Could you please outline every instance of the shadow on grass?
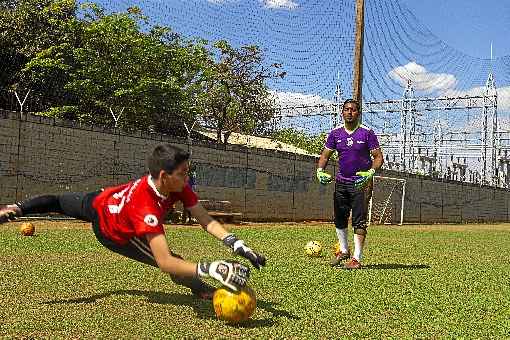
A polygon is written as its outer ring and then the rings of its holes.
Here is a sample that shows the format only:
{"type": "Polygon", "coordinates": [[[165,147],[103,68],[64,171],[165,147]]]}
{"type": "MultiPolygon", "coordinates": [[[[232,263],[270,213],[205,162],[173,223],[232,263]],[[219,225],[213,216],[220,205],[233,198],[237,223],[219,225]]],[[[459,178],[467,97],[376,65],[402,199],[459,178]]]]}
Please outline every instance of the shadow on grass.
{"type": "Polygon", "coordinates": [[[388,263],[386,264],[374,264],[364,265],[363,268],[366,269],[400,269],[409,270],[424,269],[428,269],[432,268],[428,265],[418,264],[404,264],[388,263]]]}
{"type": "MultiPolygon", "coordinates": [[[[101,299],[116,295],[128,295],[146,297],[149,303],[168,304],[179,306],[191,306],[199,318],[204,319],[217,319],[212,306],[212,301],[202,300],[197,298],[192,295],[188,294],[171,293],[150,291],[134,290],[117,290],[99,294],[97,294],[87,297],[72,299],[59,299],[43,302],[43,304],[70,304],[93,303],[101,299]]],[[[257,308],[261,308],[272,314],[272,317],[264,319],[249,320],[243,323],[231,326],[237,327],[250,328],[269,327],[275,325],[277,321],[276,318],[283,318],[299,320],[300,318],[289,312],[276,308],[276,303],[266,301],[257,299],[257,308]]]]}

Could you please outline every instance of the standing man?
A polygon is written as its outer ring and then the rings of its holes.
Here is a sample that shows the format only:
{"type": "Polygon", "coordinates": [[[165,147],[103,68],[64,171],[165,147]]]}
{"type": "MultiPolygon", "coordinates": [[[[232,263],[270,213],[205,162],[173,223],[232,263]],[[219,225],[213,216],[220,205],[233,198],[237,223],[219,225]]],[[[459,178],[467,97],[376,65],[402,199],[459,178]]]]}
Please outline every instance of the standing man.
{"type": "Polygon", "coordinates": [[[369,128],[360,124],[359,119],[360,115],[358,102],[352,99],[344,101],[342,113],[344,125],[334,129],[330,132],[318,163],[317,176],[320,183],[324,185],[332,182],[332,176],[324,171],[330,157],[334,151],[338,151],[338,163],[339,167],[336,177],[334,200],[334,207],[336,232],[339,242],[340,250],[331,262],[331,266],[337,266],[344,260],[350,259],[344,264],[345,269],[360,269],[363,247],[367,232],[367,219],[368,205],[372,192],[372,179],[375,173],[383,164],[383,156],[375,133],[369,128]],[[349,250],[347,236],[348,220],[352,209],[352,225],[354,233],[354,253],[352,257],[349,250]]]}
{"type": "MultiPolygon", "coordinates": [[[[190,163],[189,171],[188,175],[189,179],[188,182],[193,192],[195,193],[197,192],[196,173],[196,167],[194,163],[190,163]]],[[[193,223],[193,217],[191,216],[191,212],[187,209],[183,207],[183,215],[182,219],[184,223],[191,224],[193,223]]]]}

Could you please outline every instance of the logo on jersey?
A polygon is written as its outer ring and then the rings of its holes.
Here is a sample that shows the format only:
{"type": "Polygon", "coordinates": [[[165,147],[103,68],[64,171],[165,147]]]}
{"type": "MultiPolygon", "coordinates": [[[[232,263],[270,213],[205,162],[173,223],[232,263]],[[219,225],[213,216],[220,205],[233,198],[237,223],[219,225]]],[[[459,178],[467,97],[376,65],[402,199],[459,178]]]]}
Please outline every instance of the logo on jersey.
{"type": "Polygon", "coordinates": [[[144,217],[144,222],[148,225],[152,227],[156,227],[158,224],[158,220],[156,216],[151,214],[149,214],[144,217]]]}
{"type": "Polygon", "coordinates": [[[349,137],[347,139],[347,146],[349,146],[349,147],[353,145],[353,139],[349,137]]]}

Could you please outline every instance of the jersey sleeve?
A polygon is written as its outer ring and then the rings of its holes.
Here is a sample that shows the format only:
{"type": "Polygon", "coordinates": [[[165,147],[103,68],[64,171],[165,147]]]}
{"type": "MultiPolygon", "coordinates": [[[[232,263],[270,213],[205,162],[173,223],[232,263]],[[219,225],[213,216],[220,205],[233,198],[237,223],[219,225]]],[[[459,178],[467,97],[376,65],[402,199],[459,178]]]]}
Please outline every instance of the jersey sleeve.
{"type": "Polygon", "coordinates": [[[368,139],[367,144],[370,151],[377,149],[380,147],[377,137],[373,130],[370,130],[368,134],[368,139]]]}
{"type": "Polygon", "coordinates": [[[332,150],[336,150],[336,139],[332,130],[328,135],[327,140],[326,138],[325,148],[332,150]]]}
{"type": "Polygon", "coordinates": [[[135,233],[137,237],[141,237],[147,234],[154,233],[164,233],[163,218],[157,211],[156,209],[150,209],[150,207],[146,207],[133,210],[131,221],[133,225],[135,233]]]}
{"type": "Polygon", "coordinates": [[[179,195],[179,199],[182,201],[183,205],[185,208],[189,208],[195,206],[198,202],[198,197],[189,184],[187,184],[179,195]]]}

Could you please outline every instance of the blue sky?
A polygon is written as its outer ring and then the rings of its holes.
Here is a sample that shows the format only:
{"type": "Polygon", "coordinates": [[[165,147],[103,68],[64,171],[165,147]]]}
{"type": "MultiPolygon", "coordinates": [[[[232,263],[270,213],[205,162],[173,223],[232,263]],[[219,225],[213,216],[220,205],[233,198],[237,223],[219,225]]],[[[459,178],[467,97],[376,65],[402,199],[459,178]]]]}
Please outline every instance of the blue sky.
{"type": "MultiPolygon", "coordinates": [[[[365,100],[400,99],[408,78],[414,82],[417,96],[432,96],[480,94],[491,69],[494,73],[498,90],[499,111],[509,111],[510,104],[510,0],[366,0],[366,21],[363,94],[365,100]],[[495,61],[490,63],[490,41],[494,44],[495,61]]],[[[292,105],[330,102],[333,98],[336,84],[340,83],[344,98],[351,96],[354,28],[354,0],[147,0],[141,1],[115,0],[96,1],[114,12],[137,4],[150,18],[152,23],[169,26],[188,37],[200,37],[213,41],[224,38],[234,45],[256,44],[264,48],[267,63],[281,62],[288,75],[284,79],[268,83],[283,105],[292,105]]]]}
{"type": "Polygon", "coordinates": [[[510,55],[510,1],[506,0],[430,0],[423,1],[416,0],[401,0],[433,33],[450,45],[472,56],[483,58],[489,58],[490,52],[490,41],[493,41],[493,51],[494,57],[510,55]]]}

